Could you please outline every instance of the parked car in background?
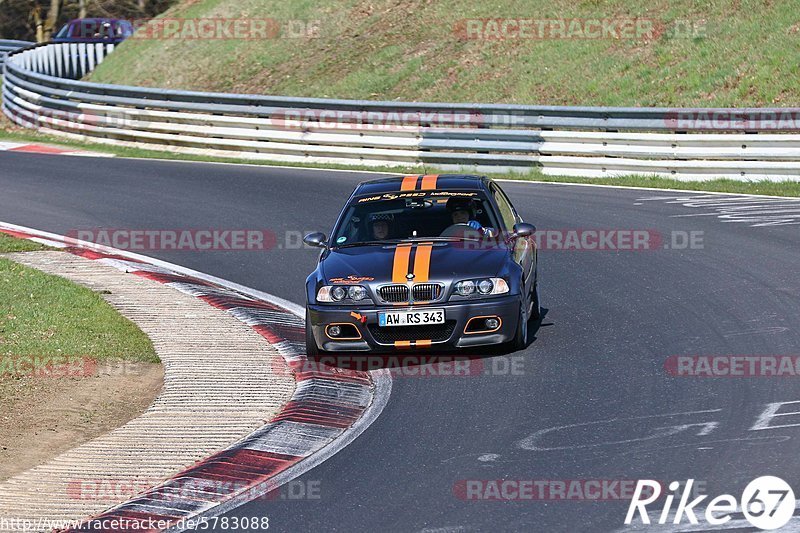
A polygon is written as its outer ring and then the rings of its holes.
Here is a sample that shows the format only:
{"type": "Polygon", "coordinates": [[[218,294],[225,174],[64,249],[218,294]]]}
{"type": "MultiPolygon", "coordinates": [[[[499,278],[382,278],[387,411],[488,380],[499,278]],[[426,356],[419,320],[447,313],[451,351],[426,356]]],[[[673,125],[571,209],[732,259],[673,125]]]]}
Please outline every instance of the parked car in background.
{"type": "Polygon", "coordinates": [[[99,18],[72,19],[60,29],[50,41],[57,43],[95,43],[118,44],[134,34],[134,27],[130,21],[119,19],[99,18]]]}

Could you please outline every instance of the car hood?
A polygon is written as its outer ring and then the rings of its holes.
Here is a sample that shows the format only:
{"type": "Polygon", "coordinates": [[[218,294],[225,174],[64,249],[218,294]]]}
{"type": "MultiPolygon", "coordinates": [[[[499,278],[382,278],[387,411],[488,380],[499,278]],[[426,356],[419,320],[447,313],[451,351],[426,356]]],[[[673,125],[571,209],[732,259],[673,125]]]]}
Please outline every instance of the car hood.
{"type": "Polygon", "coordinates": [[[428,279],[432,281],[454,281],[460,279],[497,276],[509,256],[509,250],[504,247],[485,247],[481,249],[472,249],[460,243],[436,243],[427,246],[419,244],[409,246],[366,246],[331,250],[322,263],[322,273],[327,283],[370,282],[382,283],[391,282],[405,282],[405,275],[410,272],[416,275],[414,281],[419,282],[425,281],[425,265],[427,264],[428,279]]]}

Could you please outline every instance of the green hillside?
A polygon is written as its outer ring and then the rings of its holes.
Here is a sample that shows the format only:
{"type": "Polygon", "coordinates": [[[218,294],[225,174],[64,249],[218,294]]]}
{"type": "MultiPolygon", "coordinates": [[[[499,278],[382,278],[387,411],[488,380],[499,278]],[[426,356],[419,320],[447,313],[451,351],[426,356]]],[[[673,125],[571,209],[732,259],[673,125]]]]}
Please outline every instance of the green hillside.
{"type": "MultiPolygon", "coordinates": [[[[465,0],[184,0],[161,17],[179,22],[185,38],[163,38],[165,31],[149,31],[150,36],[128,40],[91,76],[93,81],[161,87],[248,93],[369,99],[496,102],[565,105],[680,106],[800,106],[800,20],[797,1],[707,0],[640,1],[495,0],[480,2],[465,0]],[[267,39],[245,29],[245,39],[196,39],[185,19],[245,19],[244,28],[253,28],[253,19],[274,19],[267,39]]],[[[211,35],[226,38],[222,29],[211,35]]]]}

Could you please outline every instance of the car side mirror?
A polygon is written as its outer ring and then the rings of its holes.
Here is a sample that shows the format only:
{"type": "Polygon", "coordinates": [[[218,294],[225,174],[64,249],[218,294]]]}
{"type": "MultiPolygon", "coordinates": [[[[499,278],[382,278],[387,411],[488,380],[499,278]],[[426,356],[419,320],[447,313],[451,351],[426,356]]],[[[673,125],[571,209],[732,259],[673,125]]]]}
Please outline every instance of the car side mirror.
{"type": "Polygon", "coordinates": [[[314,232],[307,235],[302,239],[304,243],[310,246],[323,248],[327,247],[327,238],[325,234],[320,232],[314,232]]]}
{"type": "Polygon", "coordinates": [[[516,238],[519,237],[528,237],[532,235],[536,232],[536,228],[534,225],[527,223],[518,223],[513,226],[513,233],[512,237],[516,238]]]}

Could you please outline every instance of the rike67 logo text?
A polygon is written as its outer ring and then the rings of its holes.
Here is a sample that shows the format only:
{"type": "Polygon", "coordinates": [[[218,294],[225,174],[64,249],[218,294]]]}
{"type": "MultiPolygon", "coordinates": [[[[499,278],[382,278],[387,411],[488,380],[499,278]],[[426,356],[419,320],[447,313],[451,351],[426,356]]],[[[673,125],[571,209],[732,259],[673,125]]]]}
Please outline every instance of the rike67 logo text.
{"type": "MultiPolygon", "coordinates": [[[[685,521],[695,525],[699,524],[698,516],[710,525],[717,526],[731,522],[733,513],[741,513],[751,526],[764,530],[773,530],[784,526],[792,518],[795,508],[795,496],[791,487],[782,479],[772,476],[762,476],[750,482],[744,490],[739,501],[731,494],[723,494],[715,497],[702,506],[708,495],[700,495],[690,501],[694,480],[690,479],[684,484],[682,492],[678,494],[681,484],[677,481],[672,482],[667,486],[672,493],[665,496],[657,521],[658,524],[680,524],[685,521]],[[677,498],[678,502],[673,511],[673,504],[677,498]]],[[[642,524],[651,524],[651,518],[646,507],[657,501],[662,495],[662,487],[659,482],[652,480],[638,480],[624,523],[630,525],[637,513],[642,524]]],[[[741,527],[748,527],[743,522],[741,527]]]]}

